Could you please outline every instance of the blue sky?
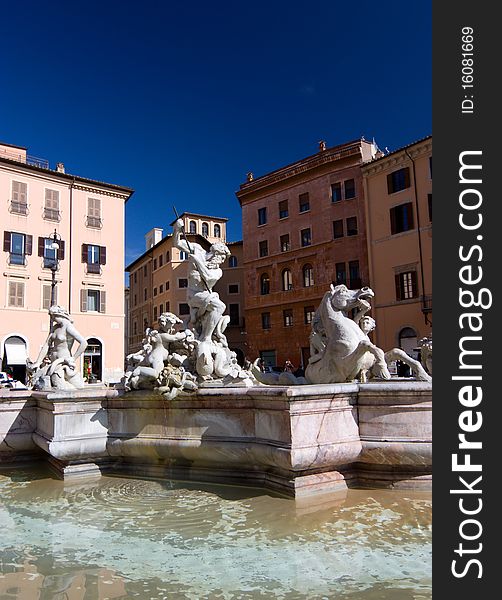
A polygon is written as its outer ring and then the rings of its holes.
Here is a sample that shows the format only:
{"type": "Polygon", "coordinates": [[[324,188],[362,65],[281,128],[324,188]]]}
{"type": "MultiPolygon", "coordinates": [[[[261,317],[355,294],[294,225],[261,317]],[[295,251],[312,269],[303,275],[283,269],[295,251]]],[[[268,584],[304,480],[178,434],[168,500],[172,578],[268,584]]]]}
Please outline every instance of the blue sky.
{"type": "Polygon", "coordinates": [[[144,251],[144,233],[156,225],[170,231],[173,203],[179,210],[229,217],[228,240],[241,239],[240,206],[234,194],[250,170],[257,176],[316,152],[321,138],[331,147],[363,135],[392,150],[431,133],[431,4],[420,0],[347,3],[338,1],[201,2],[179,3],[146,0],[142,2],[27,2],[4,5],[0,22],[3,49],[0,72],[0,140],[28,147],[29,154],[48,159],[53,169],[59,160],[65,163],[67,172],[136,189],[126,208],[126,262],[130,262],[144,251]]]}

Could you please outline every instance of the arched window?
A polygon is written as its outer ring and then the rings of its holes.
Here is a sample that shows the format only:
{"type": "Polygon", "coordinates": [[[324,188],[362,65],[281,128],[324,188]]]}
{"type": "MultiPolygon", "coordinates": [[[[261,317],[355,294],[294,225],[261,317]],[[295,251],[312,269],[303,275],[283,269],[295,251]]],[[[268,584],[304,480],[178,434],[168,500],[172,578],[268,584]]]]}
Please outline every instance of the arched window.
{"type": "Polygon", "coordinates": [[[260,280],[260,294],[262,295],[266,295],[270,293],[270,279],[268,274],[266,273],[265,273],[261,275],[260,280]]]}
{"type": "Polygon", "coordinates": [[[414,350],[417,346],[417,333],[413,328],[409,327],[404,327],[399,334],[399,345],[408,355],[413,356],[414,350]]]}
{"type": "Polygon", "coordinates": [[[204,222],[202,224],[202,235],[206,237],[209,235],[209,228],[208,223],[204,222]]]}
{"type": "Polygon", "coordinates": [[[198,233],[197,232],[197,226],[195,221],[191,220],[189,224],[189,233],[194,234],[198,233]]]}
{"type": "Polygon", "coordinates": [[[102,380],[102,343],[96,338],[88,338],[87,343],[88,344],[83,356],[83,375],[87,383],[95,383],[102,380]]]}
{"type": "Polygon", "coordinates": [[[313,267],[311,264],[307,264],[303,266],[303,283],[304,287],[309,287],[314,285],[314,272],[313,267]]]}
{"type": "Polygon", "coordinates": [[[221,228],[219,224],[215,224],[214,227],[214,237],[221,237],[221,228]]]}
{"type": "Polygon", "coordinates": [[[284,269],[282,272],[282,287],[283,291],[288,291],[292,289],[293,288],[291,271],[288,269],[284,269]]]}
{"type": "Polygon", "coordinates": [[[238,263],[237,257],[232,255],[229,258],[229,267],[233,268],[237,267],[238,263]]]}

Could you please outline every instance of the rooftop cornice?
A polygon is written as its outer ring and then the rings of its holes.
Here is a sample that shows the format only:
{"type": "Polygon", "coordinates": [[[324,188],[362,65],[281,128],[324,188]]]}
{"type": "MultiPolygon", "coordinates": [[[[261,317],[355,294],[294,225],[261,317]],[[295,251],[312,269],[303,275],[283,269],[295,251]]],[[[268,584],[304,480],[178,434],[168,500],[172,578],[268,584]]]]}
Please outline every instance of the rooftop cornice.
{"type": "Polygon", "coordinates": [[[401,148],[389,154],[366,163],[362,167],[363,176],[371,175],[403,164],[410,160],[410,157],[414,159],[432,151],[432,135],[428,137],[401,148]]]}

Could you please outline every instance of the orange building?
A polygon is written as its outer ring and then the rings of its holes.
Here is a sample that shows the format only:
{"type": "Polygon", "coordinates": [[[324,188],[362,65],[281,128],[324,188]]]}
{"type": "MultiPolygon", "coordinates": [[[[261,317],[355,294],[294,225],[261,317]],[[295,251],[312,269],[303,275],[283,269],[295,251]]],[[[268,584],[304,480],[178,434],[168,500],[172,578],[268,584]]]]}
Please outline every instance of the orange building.
{"type": "Polygon", "coordinates": [[[313,314],[331,283],[345,283],[354,289],[369,284],[365,216],[364,194],[361,165],[373,159],[379,152],[375,144],[361,139],[327,149],[322,141],[318,153],[257,178],[250,173],[236,194],[242,207],[245,292],[245,313],[249,359],[260,357],[270,366],[283,366],[287,359],[297,366],[306,366],[309,354],[309,337],[313,314]]]}
{"type": "Polygon", "coordinates": [[[432,333],[432,138],[430,136],[374,160],[362,167],[365,193],[370,282],[375,294],[372,314],[376,320],[375,341],[383,350],[399,346],[412,355],[418,339],[432,333]]]}

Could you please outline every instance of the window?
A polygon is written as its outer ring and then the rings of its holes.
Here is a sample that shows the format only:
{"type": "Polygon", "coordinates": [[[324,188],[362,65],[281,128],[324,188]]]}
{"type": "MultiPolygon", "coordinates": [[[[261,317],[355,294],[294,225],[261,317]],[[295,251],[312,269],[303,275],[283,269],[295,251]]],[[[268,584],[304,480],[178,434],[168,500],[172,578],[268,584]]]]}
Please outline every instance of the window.
{"type": "Polygon", "coordinates": [[[184,252],[185,251],[181,251],[179,252],[180,256],[180,260],[182,261],[186,261],[188,258],[188,253],[184,252]]]}
{"type": "Polygon", "coordinates": [[[333,222],[333,235],[334,239],[340,238],[344,236],[344,234],[343,219],[341,220],[337,220],[333,222]]]}
{"type": "Polygon", "coordinates": [[[290,250],[290,238],[289,234],[285,234],[281,236],[280,237],[280,242],[281,252],[285,252],[290,250]]]}
{"type": "Polygon", "coordinates": [[[396,297],[397,301],[415,298],[419,295],[418,294],[416,271],[407,271],[395,275],[396,297]]]}
{"type": "Polygon", "coordinates": [[[134,284],[137,284],[137,271],[135,271],[133,276],[134,284]]]}
{"type": "Polygon", "coordinates": [[[359,261],[358,260],[354,261],[349,261],[349,269],[350,287],[353,289],[357,289],[361,287],[361,283],[359,265],[359,261]]]}
{"type": "Polygon", "coordinates": [[[148,296],[148,289],[146,288],[144,288],[144,301],[146,301],[148,296]]]}
{"type": "Polygon", "coordinates": [[[347,280],[345,263],[336,263],[335,267],[336,273],[336,285],[346,284],[347,280]]]}
{"type": "Polygon", "coordinates": [[[9,264],[14,265],[26,265],[26,256],[32,255],[32,236],[20,233],[4,231],[4,251],[9,253],[9,264]]]}
{"type": "Polygon", "coordinates": [[[347,236],[351,236],[356,235],[358,234],[357,217],[349,217],[351,218],[347,218],[346,223],[347,232],[347,236]]]}
{"type": "Polygon", "coordinates": [[[355,198],[356,195],[355,190],[355,183],[354,179],[344,180],[344,187],[345,199],[350,199],[355,198]]]}
{"type": "Polygon", "coordinates": [[[282,287],[283,291],[288,291],[293,289],[292,278],[291,271],[288,269],[284,269],[282,272],[282,287]]]}
{"type": "Polygon", "coordinates": [[[137,335],[137,322],[136,319],[133,323],[133,335],[137,335]]]}
{"type": "Polygon", "coordinates": [[[291,309],[285,309],[287,310],[283,310],[283,322],[285,327],[288,327],[293,326],[293,310],[291,309]]]}
{"type": "Polygon", "coordinates": [[[163,266],[163,254],[160,254],[158,258],[158,262],[159,268],[163,266]]]}
{"type": "Polygon", "coordinates": [[[181,288],[187,288],[188,286],[188,279],[184,278],[180,278],[179,280],[178,278],[178,287],[181,288]]]}
{"type": "Polygon", "coordinates": [[[430,194],[428,194],[428,213],[430,222],[432,223],[432,193],[430,194]]]}
{"type": "Polygon", "coordinates": [[[50,238],[46,238],[38,237],[38,256],[43,258],[43,268],[51,268],[56,266],[56,258],[59,260],[63,260],[65,251],[65,244],[63,240],[58,240],[57,243],[59,245],[59,249],[52,248],[54,241],[50,238]]]}
{"type": "Polygon", "coordinates": [[[394,207],[390,209],[391,231],[392,235],[410,230],[414,228],[412,203],[408,202],[394,207]]]}
{"type": "Polygon", "coordinates": [[[307,192],[308,193],[304,193],[299,196],[299,212],[302,213],[310,210],[309,193],[307,192]]]}
{"type": "Polygon", "coordinates": [[[179,312],[178,310],[179,315],[186,315],[190,314],[190,309],[188,304],[186,303],[180,303],[179,306],[179,312]]]}
{"type": "Polygon", "coordinates": [[[206,237],[209,235],[209,227],[208,223],[204,222],[202,224],[202,235],[206,237]]]}
{"type": "Polygon", "coordinates": [[[219,224],[215,224],[214,227],[214,237],[220,238],[221,236],[221,228],[219,224]]]}
{"type": "Polygon", "coordinates": [[[10,209],[12,213],[23,215],[28,215],[27,192],[27,184],[23,182],[12,181],[12,191],[10,209]]]}
{"type": "Polygon", "coordinates": [[[170,288],[170,283],[171,282],[167,281],[165,283],[165,289],[167,292],[170,288]]]}
{"type": "Polygon", "coordinates": [[[134,306],[138,305],[137,304],[137,294],[134,294],[134,306]]]}
{"type": "Polygon", "coordinates": [[[157,306],[154,306],[153,309],[153,321],[156,322],[158,317],[158,310],[157,306]]]}
{"type": "Polygon", "coordinates": [[[260,294],[262,295],[266,295],[270,293],[270,279],[268,274],[266,273],[265,273],[261,275],[260,280],[260,294]]]}
{"type": "Polygon", "coordinates": [[[432,179],[432,156],[430,156],[429,159],[429,165],[430,179],[432,179]]]}
{"type": "Polygon", "coordinates": [[[308,307],[304,307],[304,323],[307,324],[311,324],[313,320],[315,312],[315,308],[312,306],[306,306],[308,307]]]}
{"type": "Polygon", "coordinates": [[[240,323],[239,304],[235,303],[230,303],[229,306],[229,312],[230,318],[229,325],[238,326],[240,323]]]}
{"type": "Polygon", "coordinates": [[[229,258],[229,266],[230,268],[234,268],[237,267],[238,263],[237,257],[232,255],[229,258]]]}
{"type": "Polygon", "coordinates": [[[191,220],[189,223],[189,233],[192,234],[196,234],[197,232],[197,226],[195,221],[191,220]]]}
{"type": "Polygon", "coordinates": [[[168,250],[166,253],[166,263],[169,263],[170,259],[170,253],[168,250]]]}
{"type": "Polygon", "coordinates": [[[162,294],[164,290],[164,286],[162,283],[159,287],[159,294],[162,294]]]}
{"type": "Polygon", "coordinates": [[[264,366],[272,368],[276,366],[276,351],[274,350],[260,350],[259,355],[260,353],[260,357],[263,362],[264,366]]]}
{"type": "Polygon", "coordinates": [[[261,314],[262,325],[262,329],[270,329],[271,327],[271,318],[270,312],[266,312],[261,314]]]}
{"type": "Polygon", "coordinates": [[[301,230],[301,243],[302,247],[310,246],[311,244],[311,232],[310,228],[305,229],[301,230]]]}
{"type": "Polygon", "coordinates": [[[154,258],[153,261],[153,270],[156,270],[157,268],[157,258],[154,258]]]}
{"type": "Polygon", "coordinates": [[[267,223],[267,211],[266,207],[263,207],[258,209],[258,225],[263,225],[267,223]]]}
{"type": "Polygon", "coordinates": [[[100,228],[102,227],[101,212],[101,198],[92,198],[88,197],[88,205],[86,225],[87,227],[100,228]]]}
{"type": "Polygon", "coordinates": [[[153,296],[156,297],[158,292],[158,291],[157,287],[154,287],[153,292],[153,296]]]}
{"type": "Polygon", "coordinates": [[[24,307],[24,296],[25,286],[24,282],[9,281],[9,285],[8,290],[9,290],[8,301],[8,306],[13,307],[24,307]]]}
{"type": "Polygon", "coordinates": [[[228,287],[228,293],[231,294],[238,294],[239,292],[239,284],[229,284],[228,287]]]}
{"type": "Polygon", "coordinates": [[[310,264],[305,264],[302,270],[303,276],[303,283],[304,287],[309,287],[314,285],[314,275],[313,266],[310,264]]]}
{"type": "Polygon", "coordinates": [[[143,274],[145,278],[148,274],[148,266],[145,264],[143,268],[143,274]]]}
{"type": "MultiPolygon", "coordinates": [[[[51,301],[52,287],[50,284],[42,284],[42,309],[47,310],[51,307],[51,301]]],[[[57,304],[57,284],[54,288],[54,300],[52,304],[57,304]]]]}
{"type": "Polygon", "coordinates": [[[338,202],[342,200],[342,191],[341,182],[338,182],[331,185],[331,198],[332,202],[338,202]]]}
{"type": "Polygon", "coordinates": [[[268,241],[266,240],[264,240],[259,242],[259,256],[262,257],[268,256],[268,241]]]}
{"type": "Polygon", "coordinates": [[[395,193],[410,187],[410,180],[409,167],[406,167],[395,171],[387,175],[387,179],[388,193],[390,194],[395,193]]]}
{"type": "Polygon", "coordinates": [[[289,213],[288,208],[288,200],[284,200],[279,202],[279,218],[282,219],[288,217],[289,213]]]}
{"type": "Polygon", "coordinates": [[[166,312],[169,312],[170,310],[170,303],[168,300],[166,303],[166,312]]]}
{"type": "Polygon", "coordinates": [[[59,191],[50,189],[45,189],[45,201],[43,215],[44,219],[56,221],[60,222],[59,199],[59,191]]]}
{"type": "Polygon", "coordinates": [[[90,288],[86,288],[81,290],[81,312],[95,312],[106,313],[106,292],[104,291],[90,288]]]}
{"type": "Polygon", "coordinates": [[[162,302],[159,307],[159,314],[163,314],[164,310],[164,305],[162,302]]]}
{"type": "MultiPolygon", "coordinates": [[[[101,270],[101,265],[106,265],[106,247],[99,246],[90,244],[82,244],[82,262],[87,264],[87,273],[100,274],[101,270]]],[[[146,271],[146,264],[145,269],[146,271]]]]}

